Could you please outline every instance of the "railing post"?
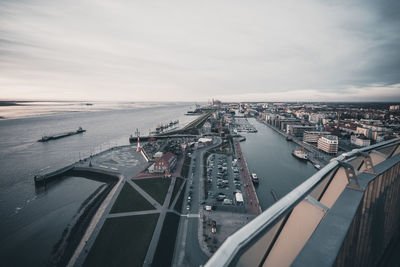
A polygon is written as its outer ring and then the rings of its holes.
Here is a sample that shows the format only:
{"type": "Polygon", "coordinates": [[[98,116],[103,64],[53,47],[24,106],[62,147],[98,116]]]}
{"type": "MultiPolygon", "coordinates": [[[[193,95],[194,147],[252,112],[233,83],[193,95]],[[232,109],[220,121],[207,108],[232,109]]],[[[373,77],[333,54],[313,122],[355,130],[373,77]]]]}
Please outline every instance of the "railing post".
{"type": "Polygon", "coordinates": [[[357,176],[353,166],[350,164],[346,162],[342,161],[338,161],[339,165],[340,166],[344,168],[349,184],[346,186],[349,188],[360,191],[363,191],[358,182],[357,176]]]}

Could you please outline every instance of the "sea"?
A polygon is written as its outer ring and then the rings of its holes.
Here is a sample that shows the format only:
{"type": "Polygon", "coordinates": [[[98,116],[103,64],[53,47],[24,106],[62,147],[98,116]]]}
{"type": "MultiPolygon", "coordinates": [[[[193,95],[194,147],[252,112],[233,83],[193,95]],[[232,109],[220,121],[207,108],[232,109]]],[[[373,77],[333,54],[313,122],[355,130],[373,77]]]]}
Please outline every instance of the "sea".
{"type": "MultiPolygon", "coordinates": [[[[185,116],[186,111],[195,109],[195,103],[151,102],[14,102],[0,106],[0,160],[0,258],[2,266],[47,266],[57,243],[61,238],[64,230],[72,224],[80,208],[86,199],[100,187],[102,183],[77,177],[69,177],[44,190],[35,189],[33,177],[38,174],[43,174],[63,167],[88,156],[102,151],[111,147],[129,144],[129,136],[137,131],[142,135],[147,135],[159,125],[178,119],[180,128],[193,120],[196,116],[185,116]],[[77,130],[79,126],[85,129],[85,133],[43,143],[37,142],[42,136],[77,130]]],[[[254,119],[249,119],[259,132],[244,134],[248,140],[241,143],[250,171],[257,173],[261,183],[256,189],[261,207],[265,210],[275,202],[271,192],[280,198],[302,182],[316,171],[310,163],[300,161],[291,155],[291,151],[295,148],[294,144],[285,140],[282,136],[254,119]]]]}

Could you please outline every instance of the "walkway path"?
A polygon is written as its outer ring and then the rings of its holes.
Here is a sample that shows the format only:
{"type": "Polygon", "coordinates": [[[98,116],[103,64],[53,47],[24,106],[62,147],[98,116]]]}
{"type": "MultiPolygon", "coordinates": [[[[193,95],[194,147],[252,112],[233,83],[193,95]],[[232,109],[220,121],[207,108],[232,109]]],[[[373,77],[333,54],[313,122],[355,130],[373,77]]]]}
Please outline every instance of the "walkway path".
{"type": "Polygon", "coordinates": [[[121,174],[118,182],[114,187],[109,193],[106,198],[98,209],[96,213],[93,217],[86,231],[74,253],[69,261],[67,266],[69,267],[74,266],[78,258],[81,254],[87,244],[87,242],[94,232],[95,232],[96,226],[98,226],[100,221],[104,216],[106,209],[112,201],[114,196],[116,195],[116,192],[121,190],[124,178],[121,174]]]}
{"type": "MultiPolygon", "coordinates": [[[[128,147],[122,152],[125,152],[127,156],[130,152],[131,157],[138,160],[140,164],[123,165],[125,166],[119,165],[118,171],[123,174],[118,174],[120,178],[118,182],[107,196],[91,221],[89,226],[82,239],[70,260],[67,266],[82,266],[100,231],[103,226],[106,219],[111,218],[130,216],[149,214],[160,213],[163,207],[162,205],[155,200],[145,191],[131,180],[130,177],[141,171],[140,168],[144,162],[141,155],[137,154],[134,148],[128,147]],[[111,214],[109,213],[121,190],[125,183],[128,183],[156,209],[142,211],[117,213],[111,214]]],[[[99,156],[95,155],[91,161],[93,166],[94,167],[87,168],[101,172],[101,171],[109,173],[111,171],[104,170],[105,166],[101,160],[97,160],[97,157],[101,157],[105,155],[101,154],[99,156]]],[[[87,165],[89,161],[87,161],[80,164],[84,167],[87,165]]]]}
{"type": "Polygon", "coordinates": [[[181,193],[185,188],[186,184],[186,180],[184,180],[177,193],[174,200],[172,202],[170,206],[173,209],[175,207],[176,203],[178,200],[181,193]]]}
{"type": "Polygon", "coordinates": [[[165,218],[169,205],[176,179],[177,178],[173,177],[171,182],[166,196],[160,214],[153,234],[152,239],[148,248],[145,260],[143,266],[151,266],[156,250],[164,223],[165,218]]]}
{"type": "Polygon", "coordinates": [[[161,209],[161,205],[155,200],[146,192],[139,186],[130,179],[128,179],[127,182],[134,187],[134,189],[138,192],[150,203],[157,209],[161,209]]]}
{"type": "MultiPolygon", "coordinates": [[[[150,242],[144,262],[144,266],[151,266],[159,241],[167,212],[170,212],[179,215],[186,223],[186,229],[189,221],[189,236],[188,241],[191,245],[186,248],[184,247],[187,253],[193,245],[197,245],[193,251],[188,253],[193,253],[192,257],[198,257],[198,251],[197,224],[199,220],[198,203],[194,203],[195,209],[190,213],[184,215],[172,209],[177,202],[182,191],[186,189],[186,181],[183,182],[173,200],[172,195],[176,182],[176,178],[180,176],[184,158],[180,158],[174,173],[172,173],[171,183],[163,203],[159,203],[143,189],[138,185],[131,178],[141,170],[135,169],[127,167],[123,168],[119,168],[118,171],[124,173],[120,175],[120,179],[115,187],[111,191],[92,220],[89,227],[69,263],[68,266],[79,266],[83,265],[88,253],[95,242],[98,235],[106,220],[119,217],[136,216],[159,213],[160,214],[150,242]],[[150,210],[116,213],[110,214],[111,209],[125,183],[128,183],[156,209],[150,210]]],[[[105,163],[98,163],[92,159],[93,168],[97,167],[105,163]]],[[[202,254],[201,260],[202,264],[205,260],[202,254]]],[[[221,144],[221,139],[217,143],[221,144]]],[[[186,240],[186,230],[185,232],[185,242],[186,240]]],[[[199,161],[199,155],[197,155],[199,161]]]]}
{"type": "Polygon", "coordinates": [[[152,214],[156,213],[160,213],[160,210],[156,209],[158,210],[148,210],[142,211],[128,212],[116,213],[108,214],[107,218],[123,217],[127,216],[142,215],[152,214]]]}

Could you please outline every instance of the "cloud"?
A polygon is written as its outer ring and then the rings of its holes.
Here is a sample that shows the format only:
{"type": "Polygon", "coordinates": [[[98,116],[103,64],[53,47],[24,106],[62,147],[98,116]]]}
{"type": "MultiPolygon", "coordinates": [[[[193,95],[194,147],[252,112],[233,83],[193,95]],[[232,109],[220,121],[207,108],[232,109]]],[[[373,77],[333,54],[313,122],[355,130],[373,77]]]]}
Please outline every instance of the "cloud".
{"type": "Polygon", "coordinates": [[[350,87],[343,90],[334,92],[335,91],[320,92],[322,91],[314,89],[304,90],[297,90],[281,92],[267,93],[255,93],[224,95],[219,95],[215,97],[227,101],[244,101],[287,102],[285,101],[292,102],[302,101],[309,102],[400,102],[400,82],[399,84],[387,85],[381,85],[377,84],[364,87],[350,87]]]}
{"type": "Polygon", "coordinates": [[[49,99],[140,100],[206,100],[213,97],[228,98],[232,96],[245,98],[263,96],[271,98],[295,98],[300,101],[309,98],[305,92],[310,92],[310,97],[324,101],[351,95],[362,91],[364,100],[389,99],[399,96],[398,86],[400,77],[400,21],[397,15],[400,9],[396,1],[337,1],[331,2],[311,0],[296,1],[177,1],[161,2],[90,0],[72,2],[68,1],[4,1],[0,3],[0,98],[49,99]]]}

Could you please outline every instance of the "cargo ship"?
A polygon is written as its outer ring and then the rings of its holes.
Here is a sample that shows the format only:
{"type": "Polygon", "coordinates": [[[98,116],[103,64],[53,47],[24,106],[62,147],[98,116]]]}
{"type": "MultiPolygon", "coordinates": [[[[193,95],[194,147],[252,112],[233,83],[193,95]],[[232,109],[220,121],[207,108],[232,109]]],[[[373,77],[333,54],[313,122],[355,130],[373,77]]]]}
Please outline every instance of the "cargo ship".
{"type": "Polygon", "coordinates": [[[256,173],[252,173],[251,175],[253,184],[259,184],[259,180],[256,173]]]}
{"type": "Polygon", "coordinates": [[[49,136],[42,136],[42,138],[37,141],[40,142],[46,142],[52,140],[54,140],[62,138],[73,135],[78,134],[85,132],[87,131],[85,130],[80,127],[79,126],[78,130],[71,132],[61,133],[49,136]]]}
{"type": "Polygon", "coordinates": [[[301,160],[307,160],[308,158],[306,152],[301,149],[299,150],[294,150],[292,151],[292,155],[301,160]]]}

